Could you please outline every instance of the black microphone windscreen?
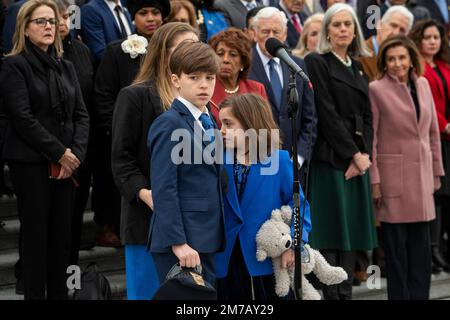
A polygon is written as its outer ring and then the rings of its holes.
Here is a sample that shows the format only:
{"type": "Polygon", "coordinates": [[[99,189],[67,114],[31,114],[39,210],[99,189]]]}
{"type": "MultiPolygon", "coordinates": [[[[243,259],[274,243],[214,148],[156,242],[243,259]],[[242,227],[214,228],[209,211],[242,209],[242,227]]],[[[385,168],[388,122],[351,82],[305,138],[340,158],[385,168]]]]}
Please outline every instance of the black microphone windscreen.
{"type": "Polygon", "coordinates": [[[275,57],[276,55],[277,50],[280,48],[284,48],[284,45],[278,39],[274,38],[270,38],[266,40],[265,45],[266,50],[273,56],[275,57]]]}

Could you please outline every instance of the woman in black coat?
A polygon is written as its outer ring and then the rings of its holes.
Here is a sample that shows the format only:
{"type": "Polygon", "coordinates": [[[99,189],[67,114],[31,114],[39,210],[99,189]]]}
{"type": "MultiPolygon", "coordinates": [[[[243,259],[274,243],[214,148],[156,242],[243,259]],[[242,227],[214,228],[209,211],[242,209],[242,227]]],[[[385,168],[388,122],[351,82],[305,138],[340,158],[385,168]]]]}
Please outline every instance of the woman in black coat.
{"type": "Polygon", "coordinates": [[[22,233],[22,250],[25,299],[67,299],[66,270],[69,263],[71,226],[76,179],[76,171],[85,156],[89,132],[89,117],[84,104],[76,73],[72,63],[61,59],[62,46],[58,28],[58,9],[52,0],[29,0],[20,9],[17,19],[17,24],[12,52],[4,61],[1,74],[1,91],[4,101],[4,110],[8,118],[8,125],[3,150],[3,154],[11,170],[11,178],[17,197],[18,209],[22,233]]]}
{"type": "Polygon", "coordinates": [[[97,244],[105,246],[120,246],[118,235],[120,227],[120,195],[115,185],[109,164],[111,160],[111,125],[115,103],[120,90],[131,84],[138,72],[141,61],[146,51],[147,45],[153,34],[161,25],[164,18],[170,14],[170,0],[131,0],[126,3],[136,28],[136,34],[129,36],[127,40],[120,40],[110,43],[106,49],[96,74],[95,84],[94,133],[95,144],[94,171],[94,182],[92,197],[92,206],[95,213],[95,220],[99,228],[96,240],[97,244]]]}
{"type": "Polygon", "coordinates": [[[151,256],[146,250],[150,219],[153,207],[151,194],[150,171],[150,161],[147,149],[147,135],[151,124],[158,115],[169,108],[172,101],[176,96],[171,84],[168,69],[170,54],[181,41],[188,39],[199,41],[195,31],[190,25],[183,23],[168,23],[156,31],[149,44],[153,50],[147,53],[134,84],[121,90],[115,106],[112,127],[112,170],[115,182],[122,196],[121,229],[121,239],[125,246],[127,289],[128,300],[151,299],[159,284],[157,274],[151,256]]]}

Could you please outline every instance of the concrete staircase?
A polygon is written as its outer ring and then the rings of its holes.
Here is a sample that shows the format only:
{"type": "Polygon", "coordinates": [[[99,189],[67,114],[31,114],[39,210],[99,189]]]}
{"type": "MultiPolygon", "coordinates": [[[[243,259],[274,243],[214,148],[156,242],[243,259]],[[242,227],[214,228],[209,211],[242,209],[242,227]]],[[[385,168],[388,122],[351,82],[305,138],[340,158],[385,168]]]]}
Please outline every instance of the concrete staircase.
{"type": "MultiPolygon", "coordinates": [[[[16,199],[3,197],[0,200],[0,220],[2,223],[0,226],[0,300],[23,300],[23,295],[15,295],[15,286],[16,280],[14,274],[14,265],[18,258],[18,237],[20,224],[17,215],[16,199]]],[[[109,248],[96,246],[90,250],[84,251],[80,251],[80,256],[79,263],[81,270],[90,262],[96,262],[101,272],[107,277],[110,282],[113,299],[126,299],[125,265],[124,252],[124,248],[109,248]]],[[[82,242],[93,242],[95,237],[96,226],[93,220],[93,213],[88,205],[83,220],[82,242]]]]}

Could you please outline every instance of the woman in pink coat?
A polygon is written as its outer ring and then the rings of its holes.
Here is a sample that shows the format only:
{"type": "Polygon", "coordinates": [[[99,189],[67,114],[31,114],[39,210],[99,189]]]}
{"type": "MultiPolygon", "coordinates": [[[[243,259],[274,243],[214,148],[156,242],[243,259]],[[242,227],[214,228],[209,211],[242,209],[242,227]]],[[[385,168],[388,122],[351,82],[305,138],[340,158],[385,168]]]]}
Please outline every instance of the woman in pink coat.
{"type": "Polygon", "coordinates": [[[418,51],[413,42],[405,36],[395,36],[385,41],[381,46],[378,57],[378,69],[381,75],[380,79],[370,84],[369,94],[373,116],[374,139],[373,144],[373,162],[370,172],[376,214],[382,225],[383,237],[385,241],[386,267],[389,299],[428,299],[431,275],[431,259],[429,222],[435,218],[433,194],[440,186],[440,176],[444,175],[441,157],[440,137],[432,94],[426,79],[420,76],[423,71],[418,51]]]}

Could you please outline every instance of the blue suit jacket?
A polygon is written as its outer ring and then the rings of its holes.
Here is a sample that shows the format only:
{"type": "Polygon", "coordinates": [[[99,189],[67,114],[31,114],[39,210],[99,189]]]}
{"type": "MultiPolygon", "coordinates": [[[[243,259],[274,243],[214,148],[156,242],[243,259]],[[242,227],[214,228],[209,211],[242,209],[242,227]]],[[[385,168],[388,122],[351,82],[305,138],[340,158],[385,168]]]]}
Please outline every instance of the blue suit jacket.
{"type": "Polygon", "coordinates": [[[21,0],[17,2],[12,3],[8,6],[6,10],[4,26],[3,31],[3,37],[4,53],[8,53],[11,51],[13,46],[12,41],[13,36],[15,31],[17,15],[21,7],[27,0],[21,0]]]}
{"type": "MultiPolygon", "coordinates": [[[[271,157],[272,161],[279,161],[279,169],[275,175],[261,175],[261,168],[267,167],[271,164],[255,164],[251,166],[242,198],[241,203],[239,203],[235,186],[233,182],[233,165],[226,163],[225,168],[229,178],[228,192],[226,194],[224,204],[225,219],[226,247],[223,253],[216,254],[216,274],[218,278],[226,277],[230,258],[238,235],[245,262],[251,276],[269,275],[273,273],[271,258],[259,263],[256,259],[256,235],[263,223],[269,219],[273,210],[288,204],[292,207],[293,203],[293,181],[292,162],[287,151],[275,151],[271,157]]],[[[308,242],[308,235],[311,229],[311,223],[309,205],[305,200],[302,190],[300,198],[301,207],[306,203],[302,238],[304,242],[308,242]]],[[[294,235],[292,226],[292,236],[294,235]]]]}
{"type": "MultiPolygon", "coordinates": [[[[96,63],[98,63],[106,47],[111,41],[118,40],[122,38],[119,25],[117,23],[113,14],[104,0],[90,0],[89,2],[81,7],[81,29],[80,31],[83,42],[89,47],[95,59],[96,63]]],[[[124,12],[132,33],[135,31],[132,23],[131,17],[127,9],[124,6],[124,12]]]]}
{"type": "MultiPolygon", "coordinates": [[[[280,127],[283,140],[283,149],[287,150],[292,154],[292,145],[291,120],[288,116],[287,96],[289,81],[289,69],[285,63],[281,62],[283,75],[283,90],[282,101],[280,110],[276,107],[275,98],[270,82],[266,74],[262,61],[258,54],[256,47],[253,47],[253,61],[249,76],[249,79],[261,82],[265,87],[270,102],[272,106],[272,112],[275,120],[280,127]]],[[[313,92],[301,78],[300,76],[297,76],[297,89],[300,103],[297,120],[297,142],[298,153],[305,159],[310,159],[312,154],[312,149],[315,143],[317,136],[317,115],[315,109],[313,92]]],[[[290,57],[307,73],[306,65],[303,60],[294,56],[290,57]]]]}
{"type": "Polygon", "coordinates": [[[171,245],[187,243],[200,253],[215,253],[221,251],[224,245],[224,228],[222,195],[220,179],[223,165],[207,164],[203,161],[199,164],[194,164],[194,152],[202,153],[206,146],[201,137],[195,136],[194,125],[195,119],[185,105],[176,99],[169,110],[158,117],[153,123],[149,130],[147,144],[150,153],[152,194],[154,201],[154,213],[150,222],[149,239],[149,247],[151,252],[171,252],[171,245]],[[189,163],[174,164],[171,158],[172,152],[182,141],[188,148],[182,151],[183,155],[190,153],[187,157],[189,163]],[[178,129],[183,129],[181,138],[172,141],[171,137],[173,132],[178,129]]]}

